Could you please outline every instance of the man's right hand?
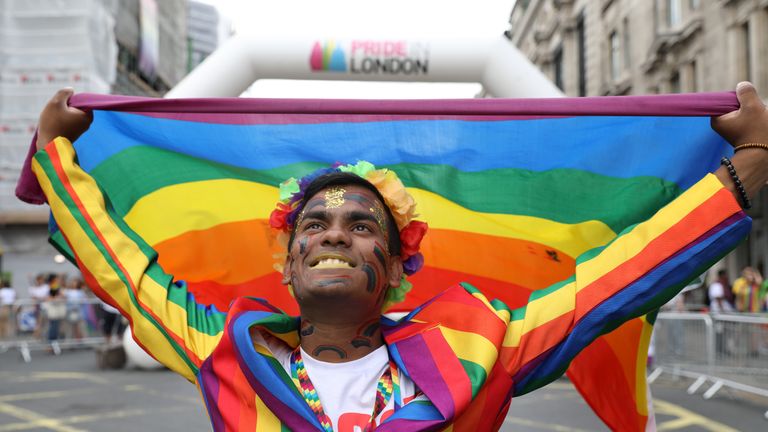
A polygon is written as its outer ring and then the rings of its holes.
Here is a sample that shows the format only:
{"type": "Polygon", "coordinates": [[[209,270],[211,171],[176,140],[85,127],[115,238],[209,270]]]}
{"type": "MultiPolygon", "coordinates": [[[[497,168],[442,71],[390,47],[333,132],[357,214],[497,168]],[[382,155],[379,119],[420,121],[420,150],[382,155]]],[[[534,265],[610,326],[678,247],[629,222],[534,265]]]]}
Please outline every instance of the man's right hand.
{"type": "Polygon", "coordinates": [[[68,106],[67,102],[74,93],[73,88],[66,88],[58,91],[47,104],[41,113],[38,125],[38,136],[36,144],[37,149],[39,150],[46,146],[52,140],[59,136],[64,137],[73,142],[88,129],[92,120],[91,114],[68,106]]]}

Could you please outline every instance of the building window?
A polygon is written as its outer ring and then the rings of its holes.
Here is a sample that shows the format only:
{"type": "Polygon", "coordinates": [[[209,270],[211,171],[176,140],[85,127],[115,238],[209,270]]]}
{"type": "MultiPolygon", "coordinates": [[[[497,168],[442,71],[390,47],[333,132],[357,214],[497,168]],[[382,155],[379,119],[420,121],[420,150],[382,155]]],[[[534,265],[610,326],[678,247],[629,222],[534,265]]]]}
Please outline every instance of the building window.
{"type": "Polygon", "coordinates": [[[626,16],[623,20],[623,26],[622,24],[623,32],[623,60],[623,66],[625,70],[629,70],[631,67],[631,61],[630,38],[630,32],[628,19],[626,16]]]}
{"type": "Polygon", "coordinates": [[[620,76],[621,70],[621,58],[619,38],[618,32],[612,31],[609,37],[609,50],[610,72],[611,80],[614,82],[618,81],[620,76]]]}
{"type": "Polygon", "coordinates": [[[562,46],[559,46],[555,52],[553,60],[554,76],[554,83],[559,89],[564,90],[563,75],[563,53],[562,46]]]}
{"type": "Polygon", "coordinates": [[[681,89],[680,76],[678,72],[674,72],[670,78],[669,85],[670,89],[670,93],[680,93],[681,89]]]}
{"type": "Polygon", "coordinates": [[[744,57],[743,65],[744,69],[741,75],[745,79],[749,81],[753,79],[751,71],[752,67],[751,66],[752,63],[751,52],[752,51],[751,46],[752,45],[750,31],[750,25],[748,21],[742,25],[743,42],[744,41],[742,54],[744,57]]]}
{"type": "Polygon", "coordinates": [[[667,10],[668,26],[671,28],[677,27],[681,23],[682,19],[681,0],[667,0],[667,10]]]}
{"type": "Polygon", "coordinates": [[[698,73],[697,68],[697,64],[696,60],[692,60],[689,66],[690,84],[689,90],[693,92],[698,92],[699,90],[698,73]]]}
{"type": "Polygon", "coordinates": [[[584,17],[583,13],[579,18],[576,27],[578,51],[577,53],[578,59],[578,96],[587,96],[586,66],[586,38],[584,17]]]}

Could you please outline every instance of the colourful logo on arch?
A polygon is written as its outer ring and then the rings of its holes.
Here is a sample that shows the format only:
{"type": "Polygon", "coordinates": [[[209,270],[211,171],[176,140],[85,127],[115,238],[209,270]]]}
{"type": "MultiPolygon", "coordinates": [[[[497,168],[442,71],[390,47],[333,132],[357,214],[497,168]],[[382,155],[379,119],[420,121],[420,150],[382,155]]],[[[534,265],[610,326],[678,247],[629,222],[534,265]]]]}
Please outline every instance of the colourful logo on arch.
{"type": "Polygon", "coordinates": [[[312,71],[320,71],[347,72],[347,67],[346,56],[343,49],[333,41],[326,41],[325,43],[315,42],[310,57],[310,65],[312,71]]]}

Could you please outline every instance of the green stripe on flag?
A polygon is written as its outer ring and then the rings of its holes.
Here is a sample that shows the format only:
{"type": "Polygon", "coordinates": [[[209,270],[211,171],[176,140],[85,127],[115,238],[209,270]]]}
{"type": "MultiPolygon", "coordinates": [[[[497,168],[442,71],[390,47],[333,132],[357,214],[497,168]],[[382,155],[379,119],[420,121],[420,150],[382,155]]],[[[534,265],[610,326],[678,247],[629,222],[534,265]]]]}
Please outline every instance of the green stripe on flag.
{"type": "MultiPolygon", "coordinates": [[[[564,223],[577,223],[589,220],[601,220],[616,233],[628,225],[650,217],[653,209],[659,208],[681,193],[676,184],[654,177],[614,178],[574,169],[558,169],[540,172],[511,168],[466,172],[445,165],[398,164],[387,167],[395,170],[407,186],[429,190],[471,210],[479,212],[524,215],[548,219],[564,223]]],[[[235,167],[147,146],[140,146],[127,149],[115,155],[92,170],[92,174],[108,193],[119,213],[126,214],[138,199],[162,187],[187,182],[226,178],[246,180],[275,186],[288,177],[304,175],[327,164],[312,162],[289,165],[269,170],[253,170],[235,167]],[[128,177],[120,173],[132,173],[128,177]]]]}

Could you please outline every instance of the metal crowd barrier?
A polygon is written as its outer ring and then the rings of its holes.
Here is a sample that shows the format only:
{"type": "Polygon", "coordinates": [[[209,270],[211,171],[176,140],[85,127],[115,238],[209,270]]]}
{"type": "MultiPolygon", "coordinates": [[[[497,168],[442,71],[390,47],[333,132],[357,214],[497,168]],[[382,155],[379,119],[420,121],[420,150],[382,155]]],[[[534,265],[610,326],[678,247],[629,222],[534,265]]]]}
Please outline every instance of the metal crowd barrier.
{"type": "Polygon", "coordinates": [[[95,298],[87,298],[80,302],[74,303],[67,303],[67,311],[64,317],[59,321],[59,329],[56,339],[48,339],[51,322],[47,317],[42,302],[30,299],[16,301],[11,305],[0,305],[0,352],[6,352],[10,350],[18,350],[21,357],[27,363],[32,360],[32,353],[40,351],[58,355],[65,349],[87,348],[103,344],[105,339],[101,331],[100,320],[102,316],[102,308],[99,300],[95,298]]]}
{"type": "MultiPolygon", "coordinates": [[[[710,399],[723,387],[753,394],[768,398],[768,316],[755,314],[715,314],[680,312],[660,312],[657,318],[652,341],[654,348],[654,368],[648,378],[650,384],[663,373],[690,378],[694,380],[687,390],[689,394],[694,394],[705,385],[710,384],[702,395],[706,399],[710,399]]],[[[764,415],[768,419],[768,410],[764,415]]]]}

